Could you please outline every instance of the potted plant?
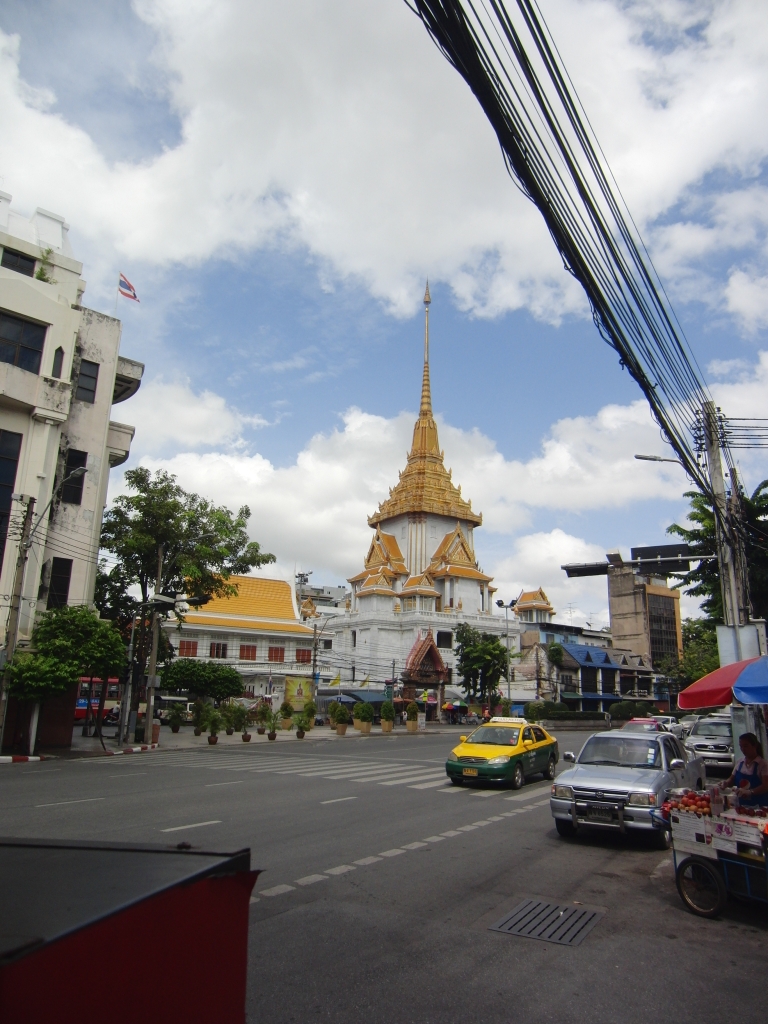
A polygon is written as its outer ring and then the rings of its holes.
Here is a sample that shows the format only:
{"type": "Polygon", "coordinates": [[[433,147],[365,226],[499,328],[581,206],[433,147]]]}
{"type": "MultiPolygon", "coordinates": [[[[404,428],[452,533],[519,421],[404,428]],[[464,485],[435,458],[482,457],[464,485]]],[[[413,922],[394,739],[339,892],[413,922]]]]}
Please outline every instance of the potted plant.
{"type": "Polygon", "coordinates": [[[231,702],[227,702],[221,709],[221,714],[224,727],[227,735],[230,736],[234,734],[235,728],[235,709],[241,706],[231,702]]]}
{"type": "Polygon", "coordinates": [[[211,708],[207,717],[207,724],[209,733],[208,742],[211,745],[215,745],[218,740],[218,733],[221,729],[223,724],[223,716],[217,709],[211,708]]]}
{"type": "Polygon", "coordinates": [[[416,733],[418,729],[418,714],[419,710],[416,702],[412,701],[406,706],[406,727],[408,733],[416,733]]]}
{"type": "Polygon", "coordinates": [[[253,716],[257,724],[257,734],[264,735],[266,731],[266,727],[271,713],[271,706],[265,701],[261,701],[256,708],[253,716]]]}
{"type": "Polygon", "coordinates": [[[345,706],[340,704],[335,714],[336,730],[337,735],[344,736],[346,733],[348,725],[350,721],[350,715],[345,706]]]}
{"type": "Polygon", "coordinates": [[[249,742],[251,737],[247,730],[250,716],[247,708],[240,704],[234,704],[232,716],[234,729],[242,733],[242,738],[244,742],[249,742]]]}
{"type": "Polygon", "coordinates": [[[333,729],[336,725],[336,714],[341,704],[335,700],[329,702],[327,708],[327,712],[330,724],[333,729]]]}
{"type": "Polygon", "coordinates": [[[192,719],[194,727],[194,736],[200,736],[207,728],[207,721],[209,706],[199,699],[194,702],[192,713],[192,719]]]}
{"type": "Polygon", "coordinates": [[[390,701],[385,701],[381,707],[381,727],[382,733],[390,733],[393,731],[395,716],[395,711],[394,704],[390,701]]]}
{"type": "Polygon", "coordinates": [[[352,722],[353,726],[356,730],[360,729],[361,720],[359,714],[360,709],[363,707],[363,703],[358,701],[353,705],[352,714],[352,722]]]}
{"type": "Polygon", "coordinates": [[[307,720],[308,725],[308,729],[310,729],[314,726],[317,713],[317,705],[311,698],[305,701],[302,711],[307,720]]]}
{"type": "Polygon", "coordinates": [[[279,714],[281,721],[281,725],[284,730],[291,730],[293,725],[293,716],[294,710],[291,703],[286,700],[280,705],[279,714]]]}
{"type": "Polygon", "coordinates": [[[178,733],[182,724],[186,721],[186,713],[185,706],[179,702],[175,702],[171,707],[168,713],[168,720],[172,733],[178,733]]]}
{"type": "Polygon", "coordinates": [[[271,711],[270,709],[266,721],[269,730],[267,734],[268,740],[272,741],[276,741],[277,730],[281,725],[282,720],[279,712],[271,711]]]}
{"type": "Polygon", "coordinates": [[[374,708],[372,704],[365,702],[360,705],[358,710],[359,722],[359,729],[362,735],[369,735],[370,733],[375,714],[374,708]]]}
{"type": "Polygon", "coordinates": [[[303,739],[309,727],[308,723],[308,719],[305,713],[302,713],[296,716],[295,723],[297,731],[296,735],[299,740],[303,739]]]}

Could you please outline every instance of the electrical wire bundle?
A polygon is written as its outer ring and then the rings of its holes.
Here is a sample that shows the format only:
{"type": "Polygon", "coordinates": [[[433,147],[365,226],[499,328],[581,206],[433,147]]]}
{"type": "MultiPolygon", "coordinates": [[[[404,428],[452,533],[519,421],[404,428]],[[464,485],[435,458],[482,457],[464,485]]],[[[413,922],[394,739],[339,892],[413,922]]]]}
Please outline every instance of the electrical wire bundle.
{"type": "MultiPolygon", "coordinates": [[[[509,173],[526,196],[539,208],[567,269],[585,288],[597,328],[643,391],[662,430],[690,476],[704,493],[711,495],[710,483],[696,456],[694,436],[701,407],[711,397],[637,229],[616,184],[551,35],[535,0],[517,0],[513,18],[500,0],[404,0],[420,18],[440,50],[472,89],[497,135],[509,173]]],[[[726,463],[733,466],[726,449],[726,463]]]]}

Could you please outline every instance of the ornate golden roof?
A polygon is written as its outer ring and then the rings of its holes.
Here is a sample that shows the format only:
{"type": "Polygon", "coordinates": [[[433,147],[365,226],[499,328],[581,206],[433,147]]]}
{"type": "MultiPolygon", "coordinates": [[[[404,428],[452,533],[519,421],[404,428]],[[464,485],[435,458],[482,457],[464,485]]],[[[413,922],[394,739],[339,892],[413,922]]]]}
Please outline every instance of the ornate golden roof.
{"type": "Polygon", "coordinates": [[[429,368],[429,305],[431,301],[427,284],[425,299],[425,342],[421,402],[419,416],[414,428],[412,447],[408,455],[406,468],[401,472],[398,484],[390,490],[390,495],[368,519],[369,525],[374,527],[387,520],[407,513],[429,513],[447,516],[477,525],[482,524],[482,515],[472,511],[471,503],[461,498],[461,489],[452,483],[450,471],[444,467],[444,454],[440,449],[437,429],[432,410],[429,368]]]}

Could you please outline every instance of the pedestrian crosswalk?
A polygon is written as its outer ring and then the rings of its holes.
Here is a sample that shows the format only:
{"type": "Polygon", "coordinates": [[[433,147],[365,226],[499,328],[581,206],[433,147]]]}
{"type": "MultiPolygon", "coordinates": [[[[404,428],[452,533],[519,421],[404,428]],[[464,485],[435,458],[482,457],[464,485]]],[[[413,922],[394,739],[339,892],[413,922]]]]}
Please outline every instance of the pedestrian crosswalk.
{"type": "MultiPolygon", "coordinates": [[[[504,789],[453,788],[446,777],[444,765],[438,761],[376,760],[352,756],[329,756],[306,754],[289,754],[271,750],[267,752],[227,753],[221,751],[155,752],[133,756],[124,760],[120,767],[128,773],[136,761],[141,760],[142,770],[167,767],[204,770],[243,778],[253,775],[295,775],[302,778],[316,778],[339,782],[379,785],[386,787],[404,787],[415,790],[436,790],[479,797],[505,796],[504,789]]],[[[112,757],[81,762],[94,766],[108,764],[113,778],[117,762],[112,757]]],[[[528,799],[524,794],[505,799],[528,799]]]]}

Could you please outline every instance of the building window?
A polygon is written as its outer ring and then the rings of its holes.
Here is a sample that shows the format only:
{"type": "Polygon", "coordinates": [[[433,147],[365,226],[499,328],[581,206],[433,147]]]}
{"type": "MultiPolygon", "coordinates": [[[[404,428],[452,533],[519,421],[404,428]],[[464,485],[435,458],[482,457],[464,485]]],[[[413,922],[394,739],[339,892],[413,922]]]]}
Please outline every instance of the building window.
{"type": "Polygon", "coordinates": [[[67,605],[71,580],[73,560],[53,557],[47,605],[48,609],[65,607],[67,605]]]}
{"type": "Polygon", "coordinates": [[[648,608],[650,632],[650,650],[652,663],[654,667],[658,668],[660,662],[667,658],[675,659],[679,656],[678,645],[675,598],[653,594],[648,594],[648,608]]]}
{"type": "Polygon", "coordinates": [[[198,641],[184,640],[180,640],[178,652],[179,657],[188,658],[193,658],[197,657],[198,645],[198,641]]]}
{"type": "Polygon", "coordinates": [[[352,641],[352,645],[354,649],[356,647],[357,637],[357,632],[353,629],[351,633],[352,641]]]}
{"type": "Polygon", "coordinates": [[[285,658],[285,647],[270,646],[268,649],[268,662],[284,662],[285,658]]]}
{"type": "Polygon", "coordinates": [[[240,660],[255,661],[257,660],[257,645],[253,644],[241,644],[239,656],[240,660]]]}
{"type": "Polygon", "coordinates": [[[3,268],[15,271],[29,277],[33,277],[35,269],[36,259],[27,255],[4,247],[0,264],[3,268]]]}
{"type": "Polygon", "coordinates": [[[323,650],[332,650],[332,639],[323,639],[321,642],[323,650]]]}
{"type": "Polygon", "coordinates": [[[312,648],[296,648],[296,663],[309,664],[312,660],[312,648]]]}
{"type": "Polygon", "coordinates": [[[430,526],[430,538],[432,539],[436,539],[437,537],[437,529],[435,525],[430,526]]]}
{"type": "Polygon", "coordinates": [[[434,611],[434,598],[422,596],[419,603],[421,610],[429,612],[434,611]]]}
{"type": "Polygon", "coordinates": [[[0,430],[0,569],[2,564],[9,524],[13,494],[22,439],[22,435],[4,430],[0,430]]]}
{"type": "Polygon", "coordinates": [[[356,673],[355,666],[351,666],[351,681],[354,682],[355,680],[356,673]]]}
{"type": "Polygon", "coordinates": [[[75,398],[88,403],[93,404],[95,400],[96,389],[99,369],[99,364],[94,362],[82,359],[81,361],[76,391],[75,398]]]}
{"type": "Polygon", "coordinates": [[[212,642],[210,645],[210,657],[217,659],[227,659],[227,643],[219,642],[212,642]]]}
{"type": "Polygon", "coordinates": [[[0,361],[11,364],[35,374],[39,372],[47,325],[30,322],[1,311],[0,316],[0,361]]]}
{"type": "Polygon", "coordinates": [[[436,635],[436,646],[441,649],[452,649],[453,643],[453,636],[451,631],[438,631],[436,635]]]}
{"type": "Polygon", "coordinates": [[[404,597],[402,600],[402,605],[403,611],[412,611],[416,609],[416,597],[404,597]]]}
{"type": "Polygon", "coordinates": [[[573,684],[573,678],[572,674],[566,673],[561,673],[559,679],[560,677],[560,682],[563,687],[572,692],[573,684]]]}
{"type": "Polygon", "coordinates": [[[60,345],[55,351],[52,368],[52,377],[61,379],[63,367],[64,351],[60,345]]]}
{"type": "MultiPolygon", "coordinates": [[[[63,484],[61,491],[61,499],[64,503],[80,505],[82,501],[85,473],[63,484]]],[[[70,476],[74,470],[86,467],[87,459],[87,452],[71,449],[67,451],[64,471],[64,479],[70,476]]]]}

